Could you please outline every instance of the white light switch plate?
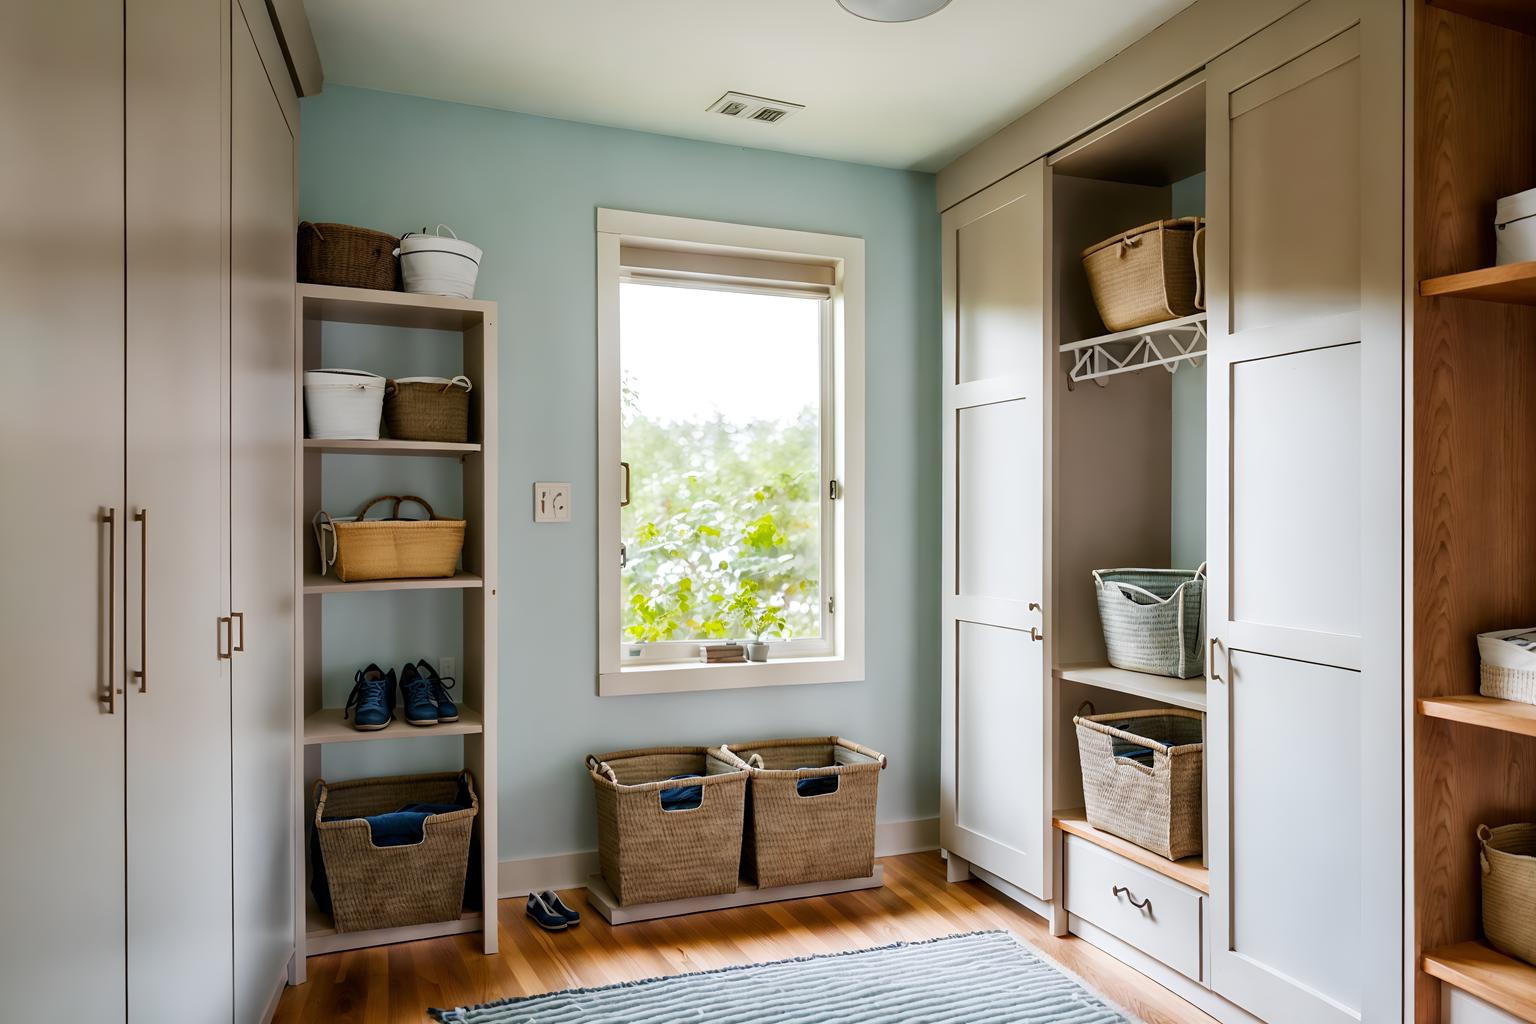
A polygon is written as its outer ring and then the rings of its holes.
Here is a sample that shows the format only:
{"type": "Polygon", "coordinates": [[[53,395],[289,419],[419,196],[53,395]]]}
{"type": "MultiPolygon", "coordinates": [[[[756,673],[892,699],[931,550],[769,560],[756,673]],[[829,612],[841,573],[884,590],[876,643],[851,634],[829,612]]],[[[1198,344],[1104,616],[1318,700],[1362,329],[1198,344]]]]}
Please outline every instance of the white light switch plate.
{"type": "Polygon", "coordinates": [[[569,522],[571,518],[570,500],[571,486],[569,482],[537,482],[534,486],[534,522],[569,522]]]}

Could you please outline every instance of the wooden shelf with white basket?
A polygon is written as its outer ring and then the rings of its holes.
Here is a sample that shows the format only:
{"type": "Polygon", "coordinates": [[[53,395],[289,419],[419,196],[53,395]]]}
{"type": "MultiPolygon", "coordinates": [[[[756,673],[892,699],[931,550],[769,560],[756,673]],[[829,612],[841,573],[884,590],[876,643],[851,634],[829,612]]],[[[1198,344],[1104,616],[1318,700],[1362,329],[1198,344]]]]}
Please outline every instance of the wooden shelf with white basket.
{"type": "MultiPolygon", "coordinates": [[[[298,821],[294,853],[296,929],[295,981],[303,981],[307,956],[434,936],[478,932],[487,955],[497,951],[496,915],[475,910],[473,905],[495,909],[498,859],[497,696],[497,306],[493,302],[394,292],[303,284],[296,286],[298,333],[294,382],[302,411],[302,374],[322,366],[326,324],[370,327],[360,340],[388,353],[398,350],[399,330],[440,332],[414,344],[446,346],[440,364],[471,379],[469,439],[464,443],[410,441],[305,439],[299,442],[296,521],[301,543],[299,663],[295,666],[297,761],[294,813],[298,821]],[[385,741],[453,735],[462,743],[463,766],[473,774],[480,801],[472,849],[478,857],[482,888],[459,919],[432,924],[343,934],[308,901],[308,870],[311,797],[327,749],[359,742],[385,741]],[[462,605],[462,661],[456,673],[460,720],[424,729],[398,720],[383,730],[358,732],[342,719],[335,692],[328,703],[323,684],[322,636],[326,604],[338,595],[366,595],[346,599],[387,602],[398,592],[437,592],[462,605]],[[322,572],[311,522],[321,508],[328,459],[347,459],[346,475],[355,485],[358,473],[377,474],[377,493],[394,493],[400,456],[458,460],[462,466],[462,514],[466,524],[461,568],[450,577],[346,581],[322,572]],[[372,463],[357,463],[355,456],[390,456],[372,463]]],[[[420,656],[414,651],[381,651],[381,655],[420,656]]],[[[446,639],[442,649],[452,650],[459,642],[446,639]]]]}

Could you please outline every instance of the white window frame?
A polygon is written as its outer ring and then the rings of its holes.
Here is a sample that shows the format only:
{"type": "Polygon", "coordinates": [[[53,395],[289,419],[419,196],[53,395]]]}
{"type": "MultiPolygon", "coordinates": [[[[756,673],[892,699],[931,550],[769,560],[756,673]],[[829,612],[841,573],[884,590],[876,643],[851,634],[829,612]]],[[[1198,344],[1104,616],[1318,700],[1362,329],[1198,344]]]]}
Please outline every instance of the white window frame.
{"type": "Polygon", "coordinates": [[[597,478],[598,524],[598,692],[601,697],[862,680],[864,672],[864,241],[857,238],[604,209],[597,209],[598,412],[597,478]],[[679,284],[686,284],[694,256],[741,261],[763,260],[831,270],[823,360],[823,416],[832,419],[823,429],[823,639],[773,643],[768,662],[710,666],[698,661],[666,660],[670,654],[699,644],[658,645],[634,659],[622,639],[621,513],[625,482],[621,468],[620,285],[627,276],[621,261],[621,245],[678,253],[679,284]],[[833,502],[828,488],[836,480],[840,496],[833,502]]]}

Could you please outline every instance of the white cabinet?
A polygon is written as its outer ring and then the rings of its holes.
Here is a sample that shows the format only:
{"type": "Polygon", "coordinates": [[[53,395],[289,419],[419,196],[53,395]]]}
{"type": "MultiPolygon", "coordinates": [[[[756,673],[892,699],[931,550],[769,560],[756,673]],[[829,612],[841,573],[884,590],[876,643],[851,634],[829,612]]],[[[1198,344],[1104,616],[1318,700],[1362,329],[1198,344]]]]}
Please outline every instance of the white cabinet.
{"type": "Polygon", "coordinates": [[[1195,981],[1201,980],[1203,917],[1202,894],[1077,837],[1066,836],[1064,846],[1064,904],[1066,911],[1095,925],[1195,981]]]}

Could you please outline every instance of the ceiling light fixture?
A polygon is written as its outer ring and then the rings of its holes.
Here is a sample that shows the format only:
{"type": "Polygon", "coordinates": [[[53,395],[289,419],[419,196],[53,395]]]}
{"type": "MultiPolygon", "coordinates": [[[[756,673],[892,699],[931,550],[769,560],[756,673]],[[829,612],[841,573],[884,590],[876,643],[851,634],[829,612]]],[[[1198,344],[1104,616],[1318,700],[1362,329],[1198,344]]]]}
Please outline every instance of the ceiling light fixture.
{"type": "Polygon", "coordinates": [[[951,0],[837,0],[847,12],[866,20],[889,23],[914,21],[934,14],[948,5],[951,0]]]}

